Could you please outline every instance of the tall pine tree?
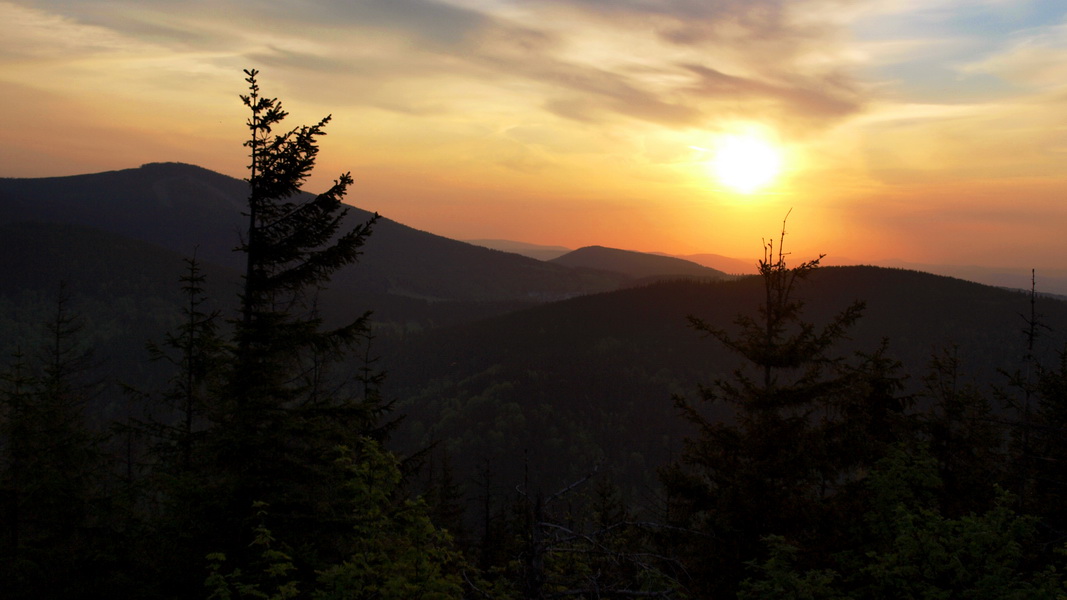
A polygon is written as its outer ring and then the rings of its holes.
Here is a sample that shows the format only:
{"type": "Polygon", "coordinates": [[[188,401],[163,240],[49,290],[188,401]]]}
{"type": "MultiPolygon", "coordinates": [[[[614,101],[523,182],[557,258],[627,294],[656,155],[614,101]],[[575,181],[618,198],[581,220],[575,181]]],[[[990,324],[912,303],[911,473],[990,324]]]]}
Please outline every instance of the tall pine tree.
{"type": "Polygon", "coordinates": [[[301,566],[311,567],[344,557],[343,530],[345,500],[336,484],[337,447],[359,448],[361,435],[373,427],[382,408],[377,397],[365,398],[357,381],[346,387],[341,369],[333,369],[366,334],[368,313],[330,330],[316,309],[317,295],[337,270],[356,261],[378,215],[347,230],[347,207],[341,202],[353,178],[345,172],[326,192],[313,196],[300,191],[314,165],[328,116],[316,124],[275,132],[288,114],[277,99],[261,96],[255,70],[246,71],[249,93],[240,97],[250,112],[246,145],[250,151],[247,229],[237,250],[246,254],[246,267],[228,363],[215,403],[206,413],[211,421],[205,446],[214,464],[208,524],[219,535],[215,549],[246,548],[253,503],[265,503],[274,522],[276,536],[298,547],[301,566]]]}

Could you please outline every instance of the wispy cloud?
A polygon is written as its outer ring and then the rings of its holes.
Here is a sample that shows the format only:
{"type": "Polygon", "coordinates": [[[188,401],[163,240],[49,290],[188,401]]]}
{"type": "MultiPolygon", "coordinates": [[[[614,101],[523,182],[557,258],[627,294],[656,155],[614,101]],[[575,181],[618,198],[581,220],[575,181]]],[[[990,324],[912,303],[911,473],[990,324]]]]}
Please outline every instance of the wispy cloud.
{"type": "MultiPolygon", "coordinates": [[[[779,120],[833,119],[854,111],[860,102],[846,72],[835,65],[813,67],[803,62],[833,44],[834,30],[795,16],[834,1],[736,0],[712,3],[690,0],[661,1],[531,0],[522,3],[409,0],[234,2],[226,3],[118,0],[106,4],[39,0],[25,4],[37,8],[33,13],[9,3],[8,8],[54,21],[50,38],[43,22],[30,29],[37,39],[2,43],[1,53],[24,56],[34,48],[70,57],[72,41],[93,33],[93,43],[117,48],[138,43],[219,65],[241,61],[283,69],[307,83],[298,89],[320,89],[328,84],[351,92],[352,103],[389,107],[388,90],[410,95],[411,87],[396,82],[416,79],[426,94],[434,95],[433,80],[469,80],[476,84],[491,77],[541,98],[539,105],[550,114],[590,122],[628,118],[675,126],[704,127],[714,123],[727,101],[746,105],[749,118],[756,108],[779,120]],[[599,50],[605,60],[590,63],[599,50]]],[[[417,102],[397,97],[393,107],[410,114],[413,105],[435,105],[440,109],[448,103],[417,102]]]]}
{"type": "Polygon", "coordinates": [[[963,72],[988,74],[1023,85],[1041,88],[1054,88],[1067,87],[1067,23],[1062,22],[1023,31],[1009,38],[1004,45],[978,60],[966,63],[962,67],[963,72]]]}

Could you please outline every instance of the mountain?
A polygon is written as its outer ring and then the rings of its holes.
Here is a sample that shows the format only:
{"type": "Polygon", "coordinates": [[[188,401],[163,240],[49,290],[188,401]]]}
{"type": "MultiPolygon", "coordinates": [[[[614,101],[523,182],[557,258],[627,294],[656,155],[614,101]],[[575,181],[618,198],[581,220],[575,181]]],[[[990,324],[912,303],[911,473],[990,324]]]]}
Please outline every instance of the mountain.
{"type": "MultiPolygon", "coordinates": [[[[67,307],[81,325],[80,340],[93,350],[93,362],[99,366],[99,379],[138,386],[146,385],[159,375],[159,365],[150,364],[145,346],[148,341],[160,342],[167,331],[175,327],[184,300],[178,278],[188,270],[183,255],[156,245],[88,227],[66,223],[19,223],[0,225],[0,357],[1,366],[17,351],[35,357],[46,341],[44,324],[54,318],[61,285],[70,302],[67,307]]],[[[235,297],[241,276],[236,270],[205,263],[200,265],[210,299],[204,308],[226,311],[226,300],[235,297]]],[[[100,396],[97,414],[108,415],[120,410],[114,397],[100,396]]]]}
{"type": "Polygon", "coordinates": [[[476,239],[474,240],[463,240],[468,243],[497,250],[518,254],[539,260],[547,261],[571,252],[571,249],[561,246],[541,245],[515,241],[498,239],[476,239]]]}
{"type": "Polygon", "coordinates": [[[676,255],[677,258],[686,260],[727,273],[738,275],[756,274],[757,270],[757,261],[753,259],[751,260],[745,260],[709,253],[700,253],[702,254],[676,255]]]}
{"type": "Polygon", "coordinates": [[[898,260],[887,260],[877,262],[883,266],[916,270],[974,281],[989,285],[1007,288],[1029,290],[1033,284],[1039,293],[1067,296],[1067,270],[1037,270],[1032,272],[1030,268],[1001,268],[973,266],[914,263],[898,260]]]}
{"type": "Polygon", "coordinates": [[[683,259],[653,254],[595,246],[589,246],[573,251],[548,262],[577,269],[585,269],[619,273],[634,279],[641,280],[656,278],[697,278],[726,279],[732,277],[725,273],[683,259]]]}
{"type": "MultiPolygon", "coordinates": [[[[245,223],[242,213],[247,194],[246,182],[190,165],[157,162],[134,169],[68,177],[29,179],[0,179],[0,225],[21,222],[44,222],[78,224],[144,241],[187,255],[195,251],[203,260],[240,269],[240,256],[233,252],[245,223]]],[[[381,294],[433,301],[497,302],[504,301],[540,302],[618,288],[627,278],[609,274],[579,271],[525,257],[471,245],[410,228],[389,219],[380,220],[359,264],[342,270],[335,276],[335,284],[381,294]]],[[[371,213],[352,207],[348,217],[350,226],[368,219],[371,213]]]]}
{"type": "MultiPolygon", "coordinates": [[[[754,315],[763,295],[762,281],[756,276],[727,281],[669,281],[543,305],[473,323],[430,331],[412,339],[401,355],[391,356],[390,395],[399,399],[399,410],[408,415],[397,441],[412,449],[437,441],[460,473],[490,469],[504,486],[520,483],[527,467],[545,490],[577,477],[596,465],[614,474],[635,494],[655,477],[655,469],[677,453],[689,430],[672,405],[672,394],[694,395],[696,390],[742,365],[734,354],[687,326],[690,314],[728,331],[736,330],[734,320],[738,314],[754,315]]],[[[901,362],[900,374],[911,392],[920,394],[931,357],[946,351],[960,361],[959,385],[1007,384],[999,369],[1016,369],[1027,349],[1019,314],[1028,314],[1029,295],[921,272],[871,267],[826,267],[818,270],[797,292],[806,302],[805,318],[819,326],[857,299],[867,301],[864,316],[850,332],[850,341],[834,351],[842,356],[875,351],[887,338],[889,356],[901,362]]],[[[1039,340],[1038,355],[1053,361],[1067,331],[1067,302],[1039,298],[1038,312],[1052,332],[1039,340]]]]}
{"type": "Polygon", "coordinates": [[[239,260],[231,250],[237,243],[237,234],[241,229],[246,183],[195,166],[176,164],[149,164],[136,169],[63,177],[26,179],[0,178],[0,224],[24,222],[64,223],[90,227],[134,239],[150,242],[183,254],[193,254],[194,248],[202,259],[222,265],[239,267],[239,260]]]}
{"type": "MultiPolygon", "coordinates": [[[[963,279],[997,287],[1026,290],[1031,288],[1031,270],[1027,268],[999,268],[970,265],[949,265],[911,262],[895,259],[872,261],[857,261],[844,257],[830,256],[822,261],[823,266],[845,266],[863,264],[919,271],[963,279]]],[[[757,263],[755,259],[747,260],[711,253],[679,255],[657,252],[649,254],[680,259],[732,275],[748,275],[757,273],[757,263]]],[[[473,244],[548,261],[561,257],[572,250],[559,246],[546,246],[509,240],[484,239],[467,241],[473,244]]],[[[1037,292],[1044,294],[1067,296],[1067,270],[1045,270],[1035,272],[1037,292]]]]}
{"type": "MultiPolygon", "coordinates": [[[[845,266],[863,264],[923,272],[957,278],[997,287],[1024,290],[1031,289],[1031,268],[986,267],[971,265],[953,265],[911,262],[895,259],[861,262],[844,257],[830,256],[822,261],[823,266],[845,266]]],[[[755,274],[757,267],[756,260],[743,260],[715,254],[693,254],[676,256],[699,264],[733,274],[755,274]]],[[[1034,274],[1037,293],[1067,296],[1067,270],[1039,270],[1034,274]]]]}
{"type": "MultiPolygon", "coordinates": [[[[407,417],[395,440],[411,451],[437,441],[462,478],[486,469],[494,473],[495,485],[514,487],[528,468],[532,484],[548,490],[599,464],[636,493],[691,433],[672,407],[671,394],[687,394],[738,367],[736,357],[688,327],[686,315],[695,315],[730,331],[737,314],[753,314],[761,302],[762,285],[758,277],[732,277],[685,260],[598,247],[584,248],[547,262],[451,240],[383,219],[370,240],[360,263],[344,271],[322,296],[320,308],[329,319],[375,310],[381,364],[389,371],[385,393],[407,417]],[[645,278],[669,280],[634,285],[645,278]]],[[[244,182],[189,165],[157,164],[111,173],[47,179],[0,179],[0,345],[6,351],[46,319],[60,280],[66,280],[91,341],[120,381],[147,377],[143,344],[173,325],[181,299],[177,278],[183,273],[183,258],[195,252],[202,259],[215,305],[228,316],[240,278],[240,257],[232,252],[243,222],[244,182]]],[[[807,317],[818,325],[854,300],[866,300],[868,309],[839,354],[874,350],[888,337],[890,355],[900,360],[911,391],[919,392],[930,356],[947,348],[961,361],[961,383],[1004,383],[998,369],[1014,369],[1025,350],[1020,314],[1027,314],[1030,298],[1022,293],[914,271],[869,267],[828,267],[817,270],[800,292],[807,301],[807,317]]],[[[1053,360],[1067,330],[1067,302],[1040,297],[1038,307],[1043,326],[1038,355],[1053,360]]],[[[350,217],[357,222],[370,214],[353,207],[350,217]]],[[[116,411],[114,400],[100,409],[105,416],[116,411]]]]}
{"type": "MultiPolygon", "coordinates": [[[[85,226],[68,223],[17,222],[0,225],[0,356],[9,356],[17,342],[33,337],[52,312],[61,281],[73,297],[75,310],[108,333],[93,344],[110,349],[112,333],[130,338],[123,351],[114,353],[132,361],[142,357],[145,341],[159,340],[180,312],[183,300],[178,279],[187,269],[185,254],[157,245],[85,226]]],[[[385,341],[411,331],[475,320],[529,306],[529,301],[432,302],[424,299],[390,294],[337,282],[321,292],[317,307],[331,323],[339,323],[372,309],[376,326],[385,341]]],[[[226,319],[234,316],[242,271],[202,260],[202,252],[196,252],[208,298],[226,319]]]]}

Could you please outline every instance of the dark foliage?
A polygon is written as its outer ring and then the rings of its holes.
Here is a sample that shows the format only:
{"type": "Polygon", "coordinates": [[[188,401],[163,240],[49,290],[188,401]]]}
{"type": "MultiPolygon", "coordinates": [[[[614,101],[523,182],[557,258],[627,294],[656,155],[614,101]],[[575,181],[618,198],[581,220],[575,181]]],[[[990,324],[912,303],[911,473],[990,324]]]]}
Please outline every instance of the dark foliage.
{"type": "Polygon", "coordinates": [[[818,268],[819,258],[788,268],[782,246],[784,230],[777,251],[769,242],[758,268],[764,294],[756,316],[741,315],[735,320],[736,334],[691,316],[692,325],[746,360],[729,378],[720,378],[701,390],[701,402],[724,405],[731,415],[727,420],[707,418],[702,406],[677,395],[676,404],[697,431],[687,442],[679,460],[663,471],[662,477],[669,500],[668,516],[674,526],[693,532],[672,541],[673,550],[687,556],[692,590],[699,596],[722,597],[734,594],[745,565],[760,555],[763,537],[774,533],[798,541],[815,553],[826,553],[851,541],[841,526],[841,510],[854,502],[852,496],[857,479],[908,426],[908,399],[900,395],[901,384],[893,365],[879,352],[850,361],[831,353],[859,318],[864,305],[856,301],[820,327],[804,320],[798,286],[818,268]],[[706,549],[703,558],[694,562],[696,548],[706,549]]]}

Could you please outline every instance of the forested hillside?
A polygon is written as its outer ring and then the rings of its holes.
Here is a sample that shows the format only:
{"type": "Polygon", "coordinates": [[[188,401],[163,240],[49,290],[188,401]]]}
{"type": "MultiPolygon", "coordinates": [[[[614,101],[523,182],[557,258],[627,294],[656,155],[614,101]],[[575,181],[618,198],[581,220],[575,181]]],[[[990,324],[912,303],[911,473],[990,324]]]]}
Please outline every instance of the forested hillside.
{"type": "MultiPolygon", "coordinates": [[[[501,478],[521,479],[525,461],[532,463],[540,484],[551,488],[597,464],[619,476],[619,484],[636,495],[656,481],[656,470],[680,450],[685,429],[670,401],[672,394],[690,395],[716,377],[725,377],[742,363],[725,346],[704,339],[686,320],[692,314],[729,331],[736,315],[749,314],[762,298],[760,278],[751,277],[735,281],[713,282],[675,281],[584,297],[512,313],[476,323],[426,332],[388,359],[391,377],[387,387],[409,418],[397,437],[413,448],[437,441],[466,472],[490,461],[501,478]]],[[[875,352],[886,339],[888,355],[900,362],[906,390],[918,392],[934,357],[949,351],[959,361],[962,380],[983,389],[1008,383],[999,369],[1017,369],[1027,354],[1022,315],[1029,310],[1029,295],[919,272],[870,267],[828,267],[819,270],[799,295],[806,299],[810,320],[819,324],[856,299],[867,302],[863,316],[835,347],[841,355],[854,361],[854,353],[875,352]]],[[[1045,328],[1035,347],[1044,356],[1053,356],[1067,338],[1067,302],[1042,298],[1038,304],[1045,328]]]]}
{"type": "MultiPolygon", "coordinates": [[[[33,179],[0,179],[0,223],[43,222],[76,224],[155,244],[186,256],[196,252],[202,261],[240,269],[241,257],[234,252],[243,223],[241,214],[247,187],[244,182],[190,165],[158,163],[121,171],[72,177],[33,179]]],[[[620,274],[581,272],[514,254],[492,250],[436,236],[382,218],[377,229],[376,245],[367,245],[359,269],[348,267],[338,270],[333,282],[366,292],[439,301],[542,301],[563,298],[583,293],[615,289],[629,278],[620,274]]],[[[348,227],[367,219],[371,213],[353,207],[345,217],[348,227]]]]}

